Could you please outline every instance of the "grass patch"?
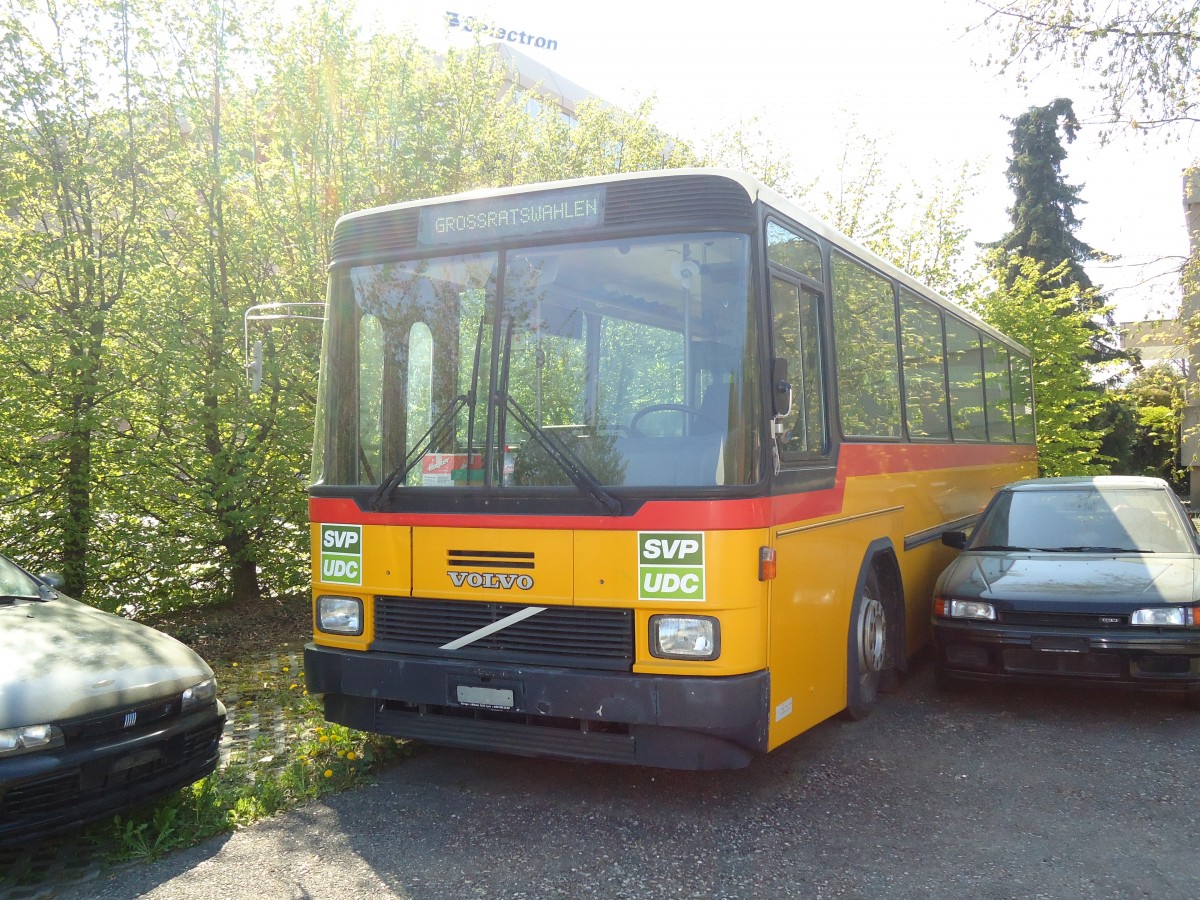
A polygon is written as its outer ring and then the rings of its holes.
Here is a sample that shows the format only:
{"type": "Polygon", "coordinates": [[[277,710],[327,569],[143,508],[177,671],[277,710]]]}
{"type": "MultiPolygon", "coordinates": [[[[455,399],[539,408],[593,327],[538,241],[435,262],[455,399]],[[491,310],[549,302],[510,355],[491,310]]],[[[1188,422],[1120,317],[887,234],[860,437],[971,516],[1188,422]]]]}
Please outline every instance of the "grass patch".
{"type": "Polygon", "coordinates": [[[321,703],[305,691],[303,675],[286,656],[273,655],[262,659],[213,665],[233,728],[233,740],[226,739],[227,754],[214,774],[151,805],[136,808],[87,829],[83,836],[110,863],[153,860],[168,852],[241,827],[319,797],[371,781],[378,769],[412,752],[409,744],[392,738],[368,734],[325,722],[321,703]]]}

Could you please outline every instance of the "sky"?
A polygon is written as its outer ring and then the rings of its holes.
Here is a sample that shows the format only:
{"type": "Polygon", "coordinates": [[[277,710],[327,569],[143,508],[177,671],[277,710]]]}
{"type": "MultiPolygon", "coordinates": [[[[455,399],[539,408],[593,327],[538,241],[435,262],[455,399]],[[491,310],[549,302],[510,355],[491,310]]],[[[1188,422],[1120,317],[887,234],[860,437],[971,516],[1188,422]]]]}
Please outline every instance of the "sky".
{"type": "Polygon", "coordinates": [[[1089,274],[1115,305],[1118,322],[1172,315],[1178,304],[1177,268],[1188,247],[1182,200],[1182,172],[1200,150],[1196,140],[1124,132],[1103,146],[1099,138],[1100,98],[1084,90],[1068,68],[1049,66],[1023,87],[987,60],[1003,49],[1004,36],[982,25],[988,10],[973,0],[842,0],[836,4],[797,0],[790,5],[752,0],[726,4],[617,0],[589,4],[570,0],[443,0],[439,5],[360,0],[368,29],[410,31],[429,47],[465,46],[474,38],[462,28],[447,28],[447,12],[557,42],[553,50],[517,44],[516,48],[608,102],[627,109],[653,95],[656,125],[700,145],[709,136],[754,117],[774,145],[788,147],[799,183],[817,179],[818,191],[836,175],[850,124],[885,147],[888,182],[933,185],[937,176],[953,177],[965,162],[977,169],[964,218],[976,242],[994,241],[1007,232],[1012,195],[1005,178],[1011,142],[1007,118],[1065,95],[1086,127],[1068,150],[1063,170],[1068,183],[1082,186],[1078,238],[1119,260],[1089,265],[1089,274]]]}

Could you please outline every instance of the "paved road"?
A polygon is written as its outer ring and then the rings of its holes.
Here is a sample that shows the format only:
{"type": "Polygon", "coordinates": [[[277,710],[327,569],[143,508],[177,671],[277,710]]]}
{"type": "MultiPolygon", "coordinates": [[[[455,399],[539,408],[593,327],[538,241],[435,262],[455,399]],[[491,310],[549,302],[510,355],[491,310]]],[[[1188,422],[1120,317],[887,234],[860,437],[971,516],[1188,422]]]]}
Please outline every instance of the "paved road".
{"type": "Polygon", "coordinates": [[[864,722],[830,721],[741,772],[695,773],[536,761],[472,752],[429,748],[385,775],[379,784],[329,799],[153,864],[112,873],[72,892],[95,900],[269,898],[484,898],[1081,897],[1200,898],[1200,716],[1169,697],[1015,688],[973,690],[947,697],[936,693],[926,665],[864,722]]]}

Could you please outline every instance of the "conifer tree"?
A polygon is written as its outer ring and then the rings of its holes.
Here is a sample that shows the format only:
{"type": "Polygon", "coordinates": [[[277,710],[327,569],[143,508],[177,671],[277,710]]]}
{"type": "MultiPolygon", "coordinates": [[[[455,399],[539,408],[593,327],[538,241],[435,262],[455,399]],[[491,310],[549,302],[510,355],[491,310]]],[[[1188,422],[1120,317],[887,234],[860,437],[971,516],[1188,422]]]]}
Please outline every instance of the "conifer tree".
{"type": "Polygon", "coordinates": [[[1009,210],[1012,227],[999,241],[986,246],[997,254],[998,263],[1010,288],[1021,278],[1024,261],[1035,260],[1044,272],[1056,272],[1057,286],[1077,288],[1078,311],[1090,317],[1092,332],[1090,362],[1097,363],[1122,358],[1110,339],[1113,322],[1103,297],[1097,292],[1083,265],[1088,262],[1109,258],[1074,235],[1081,223],[1074,208],[1084,202],[1079,196],[1083,186],[1067,184],[1060,169],[1067,153],[1063,142],[1072,143],[1080,127],[1069,99],[1059,98],[1046,105],[1033,107],[1011,120],[1012,154],[1006,176],[1015,198],[1009,210]]]}

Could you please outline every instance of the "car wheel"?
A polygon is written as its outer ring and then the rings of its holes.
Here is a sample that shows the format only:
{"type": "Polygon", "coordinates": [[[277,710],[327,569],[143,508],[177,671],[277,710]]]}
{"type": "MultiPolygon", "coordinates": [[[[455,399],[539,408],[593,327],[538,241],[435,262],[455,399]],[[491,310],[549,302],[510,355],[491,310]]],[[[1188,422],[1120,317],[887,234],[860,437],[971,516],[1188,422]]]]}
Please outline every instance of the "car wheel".
{"type": "Polygon", "coordinates": [[[851,613],[848,649],[848,680],[846,713],[851,720],[859,720],[869,715],[875,705],[884,673],[889,668],[887,612],[883,602],[883,595],[877,571],[872,567],[865,577],[862,589],[855,598],[851,613]]]}

